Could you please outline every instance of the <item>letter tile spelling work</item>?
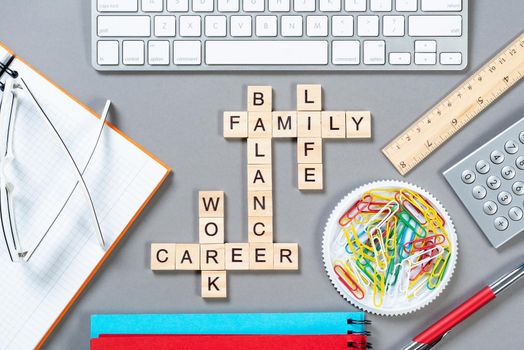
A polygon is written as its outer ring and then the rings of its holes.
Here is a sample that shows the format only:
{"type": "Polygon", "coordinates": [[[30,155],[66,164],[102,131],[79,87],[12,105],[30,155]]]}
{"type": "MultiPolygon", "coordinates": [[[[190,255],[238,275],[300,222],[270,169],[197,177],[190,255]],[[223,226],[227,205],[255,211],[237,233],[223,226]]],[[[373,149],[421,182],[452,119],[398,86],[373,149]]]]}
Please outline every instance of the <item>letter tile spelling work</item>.
{"type": "Polygon", "coordinates": [[[371,138],[371,114],[367,111],[322,111],[322,93],[320,85],[297,85],[297,111],[272,111],[272,86],[248,86],[247,112],[224,112],[223,125],[223,134],[225,138],[247,139],[247,177],[248,243],[225,243],[224,203],[226,195],[221,191],[201,191],[198,198],[199,214],[199,244],[163,243],[151,243],[151,270],[181,270],[201,271],[201,297],[206,298],[227,298],[227,271],[238,270],[299,270],[299,252],[297,243],[273,243],[273,203],[272,138],[297,138],[298,188],[302,190],[323,190],[323,139],[334,138],[371,138]]]}

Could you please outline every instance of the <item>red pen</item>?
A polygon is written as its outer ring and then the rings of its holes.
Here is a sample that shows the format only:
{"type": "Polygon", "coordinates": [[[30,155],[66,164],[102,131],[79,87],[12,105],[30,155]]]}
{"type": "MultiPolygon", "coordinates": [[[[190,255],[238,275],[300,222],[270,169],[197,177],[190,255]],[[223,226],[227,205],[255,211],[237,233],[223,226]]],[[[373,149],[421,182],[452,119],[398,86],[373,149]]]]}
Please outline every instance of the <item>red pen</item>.
{"type": "Polygon", "coordinates": [[[458,324],[473,314],[496,297],[501,292],[513,284],[522,277],[524,276],[524,263],[512,271],[504,275],[491,284],[485,287],[469,299],[445,316],[428,328],[414,338],[411,343],[403,348],[403,350],[427,350],[432,348],[458,324]]]}

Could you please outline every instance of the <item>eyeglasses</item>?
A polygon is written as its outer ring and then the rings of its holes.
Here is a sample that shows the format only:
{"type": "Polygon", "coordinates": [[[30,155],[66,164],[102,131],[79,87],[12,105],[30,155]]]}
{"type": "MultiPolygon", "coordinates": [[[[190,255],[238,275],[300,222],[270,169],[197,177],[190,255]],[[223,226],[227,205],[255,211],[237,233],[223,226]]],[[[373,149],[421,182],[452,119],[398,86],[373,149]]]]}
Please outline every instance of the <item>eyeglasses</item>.
{"type": "Polygon", "coordinates": [[[37,99],[21,77],[9,77],[3,85],[3,94],[0,105],[0,225],[11,262],[28,262],[39,247],[63,211],[76,189],[80,187],[89,206],[90,214],[99,244],[105,251],[106,245],[90,192],[84,180],[83,175],[87,168],[99,143],[111,103],[107,101],[97,127],[98,131],[97,136],[85,165],[81,169],[77,164],[66,144],[37,99]],[[55,137],[77,178],[74,186],[49,225],[38,238],[29,244],[22,239],[18,232],[15,217],[15,202],[13,198],[14,184],[8,180],[6,168],[15,160],[15,154],[13,148],[14,131],[16,122],[17,98],[20,99],[21,94],[26,94],[29,99],[49,128],[50,133],[55,137]]]}

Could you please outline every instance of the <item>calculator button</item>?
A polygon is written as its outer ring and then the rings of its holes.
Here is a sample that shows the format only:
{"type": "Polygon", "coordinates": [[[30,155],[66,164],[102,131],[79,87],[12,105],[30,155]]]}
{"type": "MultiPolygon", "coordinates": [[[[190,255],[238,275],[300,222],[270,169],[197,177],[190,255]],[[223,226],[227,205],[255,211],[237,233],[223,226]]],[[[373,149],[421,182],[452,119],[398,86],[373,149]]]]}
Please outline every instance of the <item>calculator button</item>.
{"type": "Polygon", "coordinates": [[[463,182],[467,184],[470,184],[474,182],[476,177],[475,173],[473,171],[469,170],[464,170],[461,176],[463,182]]]}
{"type": "Polygon", "coordinates": [[[485,174],[490,170],[490,166],[489,166],[488,162],[484,161],[485,160],[481,160],[476,163],[476,170],[481,174],[485,174]]]}
{"type": "Polygon", "coordinates": [[[491,201],[488,201],[484,203],[483,208],[484,212],[488,215],[492,215],[496,213],[498,208],[497,204],[495,202],[491,201]]]}
{"type": "Polygon", "coordinates": [[[514,178],[516,172],[514,168],[510,166],[506,166],[501,170],[501,174],[504,179],[509,180],[514,178]]]}
{"type": "Polygon", "coordinates": [[[494,220],[494,224],[497,229],[497,230],[502,231],[506,230],[508,228],[509,224],[508,220],[504,217],[498,217],[494,220]]]}
{"type": "Polygon", "coordinates": [[[518,181],[513,184],[512,189],[515,194],[521,196],[519,195],[524,195],[524,183],[519,181],[518,181]]]}
{"type": "Polygon", "coordinates": [[[524,215],[523,211],[521,208],[517,207],[512,207],[509,211],[509,217],[514,221],[518,221],[522,219],[524,215]]]}
{"type": "Polygon", "coordinates": [[[519,147],[516,141],[510,140],[506,142],[504,147],[506,152],[509,154],[514,154],[518,152],[519,147]]]}
{"type": "Polygon", "coordinates": [[[516,160],[516,162],[515,162],[518,169],[523,170],[524,170],[524,156],[519,156],[516,160]]]}
{"type": "Polygon", "coordinates": [[[499,193],[497,198],[500,204],[505,205],[511,204],[512,198],[511,194],[505,191],[503,191],[499,193]]]}
{"type": "Polygon", "coordinates": [[[495,176],[491,176],[487,179],[486,183],[489,188],[493,190],[494,190],[498,189],[501,185],[501,179],[495,176]]]}
{"type": "Polygon", "coordinates": [[[503,153],[497,150],[496,150],[492,152],[490,156],[491,161],[495,164],[500,164],[504,161],[505,157],[503,153]]]}
{"type": "Polygon", "coordinates": [[[486,189],[482,186],[478,186],[478,185],[474,187],[472,191],[473,197],[480,200],[481,199],[485,198],[487,193],[486,189]]]}

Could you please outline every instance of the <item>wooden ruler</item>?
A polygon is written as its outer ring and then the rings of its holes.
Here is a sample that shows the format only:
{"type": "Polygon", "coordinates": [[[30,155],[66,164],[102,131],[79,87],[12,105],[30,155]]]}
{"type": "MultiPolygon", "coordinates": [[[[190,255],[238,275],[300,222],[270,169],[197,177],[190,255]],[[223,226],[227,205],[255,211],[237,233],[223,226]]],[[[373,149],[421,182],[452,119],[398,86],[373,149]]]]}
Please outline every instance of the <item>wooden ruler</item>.
{"type": "Polygon", "coordinates": [[[420,163],[442,144],[478,115],[520,80],[524,75],[524,32],[512,42],[441,101],[423,115],[407,129],[390,143],[381,150],[403,176],[420,163]]]}

